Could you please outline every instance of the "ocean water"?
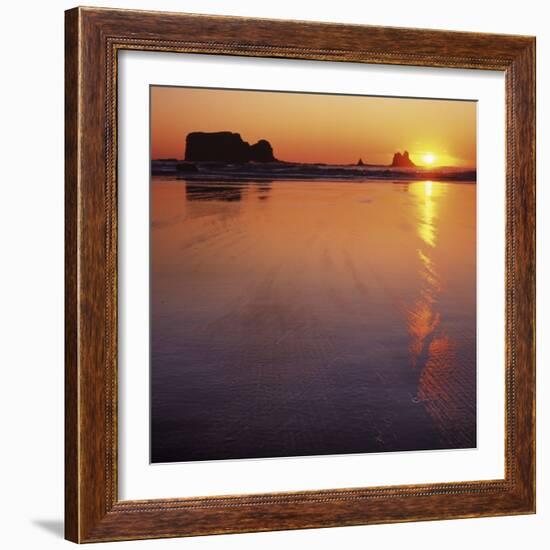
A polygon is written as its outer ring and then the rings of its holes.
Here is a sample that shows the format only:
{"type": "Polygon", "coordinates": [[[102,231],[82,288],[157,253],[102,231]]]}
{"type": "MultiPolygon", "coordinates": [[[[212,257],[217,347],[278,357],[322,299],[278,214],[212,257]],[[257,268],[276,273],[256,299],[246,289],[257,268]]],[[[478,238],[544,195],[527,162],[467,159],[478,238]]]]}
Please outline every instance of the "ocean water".
{"type": "Polygon", "coordinates": [[[162,462],[465,448],[476,447],[476,184],[430,181],[303,181],[243,182],[189,181],[153,176],[151,192],[151,461],[162,462]]]}

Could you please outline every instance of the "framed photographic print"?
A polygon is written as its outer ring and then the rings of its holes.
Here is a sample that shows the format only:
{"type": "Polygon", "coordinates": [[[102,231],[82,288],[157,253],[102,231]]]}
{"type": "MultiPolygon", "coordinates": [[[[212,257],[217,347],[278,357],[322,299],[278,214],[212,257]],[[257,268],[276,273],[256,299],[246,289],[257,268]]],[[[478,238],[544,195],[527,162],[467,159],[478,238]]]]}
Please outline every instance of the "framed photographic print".
{"type": "Polygon", "coordinates": [[[66,537],[75,543],[533,513],[535,509],[535,122],[535,41],[532,37],[87,8],[66,11],[66,537]]]}

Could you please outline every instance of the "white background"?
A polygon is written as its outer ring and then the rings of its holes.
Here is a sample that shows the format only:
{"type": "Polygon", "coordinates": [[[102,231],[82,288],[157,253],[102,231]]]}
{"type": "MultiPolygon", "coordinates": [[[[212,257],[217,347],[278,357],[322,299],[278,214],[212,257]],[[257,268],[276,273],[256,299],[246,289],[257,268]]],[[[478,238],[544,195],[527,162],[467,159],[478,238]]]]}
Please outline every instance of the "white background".
{"type": "Polygon", "coordinates": [[[125,500],[244,493],[294,491],[382,485],[498,479],[504,477],[504,267],[505,204],[504,79],[502,73],[483,71],[362,65],[355,63],[337,63],[174,54],[126,51],[119,56],[119,279],[119,386],[120,498],[125,500]],[[149,262],[148,251],[149,229],[149,83],[164,85],[194,85],[365,94],[444,98],[473,98],[477,99],[478,203],[478,274],[477,287],[478,371],[477,448],[473,449],[251,460],[196,462],[177,464],[149,464],[149,262]]]}
{"type": "MultiPolygon", "coordinates": [[[[0,208],[2,259],[0,294],[2,365],[0,488],[1,493],[2,545],[8,548],[57,548],[71,545],[62,540],[63,488],[63,10],[74,5],[68,2],[31,2],[2,6],[2,79],[0,109],[0,142],[3,193],[0,208]]],[[[550,351],[543,335],[548,332],[548,294],[541,283],[548,274],[550,224],[541,214],[550,211],[550,193],[538,185],[538,276],[539,280],[538,345],[538,514],[534,516],[481,519],[212,537],[192,539],[120,543],[120,547],[223,549],[330,547],[336,545],[348,548],[370,547],[428,549],[497,546],[503,550],[521,547],[546,548],[550,521],[550,477],[547,472],[549,460],[550,377],[544,372],[550,351]]],[[[547,98],[550,94],[550,34],[544,2],[534,0],[490,2],[463,0],[459,4],[425,0],[364,3],[350,0],[326,3],[314,2],[200,1],[110,1],[109,6],[118,7],[303,19],[537,35],[538,95],[538,182],[549,178],[550,162],[542,153],[550,149],[550,119],[547,98]]]]}

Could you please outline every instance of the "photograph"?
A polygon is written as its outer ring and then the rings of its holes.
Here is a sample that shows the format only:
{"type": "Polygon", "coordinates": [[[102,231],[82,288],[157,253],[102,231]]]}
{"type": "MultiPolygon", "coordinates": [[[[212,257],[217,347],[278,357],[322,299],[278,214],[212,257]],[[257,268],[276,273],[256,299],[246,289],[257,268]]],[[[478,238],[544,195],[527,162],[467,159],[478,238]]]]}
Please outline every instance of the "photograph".
{"type": "Polygon", "coordinates": [[[477,447],[476,254],[477,104],[476,100],[438,99],[150,85],[150,462],[159,463],[467,449],[477,447]]]}

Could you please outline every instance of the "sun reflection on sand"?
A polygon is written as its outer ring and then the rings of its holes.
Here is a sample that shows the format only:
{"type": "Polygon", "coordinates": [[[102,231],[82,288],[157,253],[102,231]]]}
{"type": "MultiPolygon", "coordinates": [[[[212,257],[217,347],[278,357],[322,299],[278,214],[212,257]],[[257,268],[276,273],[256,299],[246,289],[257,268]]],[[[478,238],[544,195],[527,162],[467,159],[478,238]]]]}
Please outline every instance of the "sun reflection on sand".
{"type": "Polygon", "coordinates": [[[419,198],[419,215],[418,234],[422,240],[431,247],[435,247],[437,238],[436,230],[437,214],[437,200],[444,191],[441,190],[440,186],[436,185],[431,181],[428,181],[416,184],[412,184],[411,192],[419,198]]]}
{"type": "Polygon", "coordinates": [[[417,233],[421,240],[421,244],[417,251],[420,279],[421,283],[417,296],[408,312],[408,329],[411,339],[409,346],[411,366],[418,371],[418,383],[416,396],[412,396],[413,402],[422,404],[438,427],[440,436],[443,442],[468,437],[460,421],[463,415],[463,396],[455,393],[452,388],[462,387],[455,382],[465,376],[457,366],[456,343],[446,332],[440,303],[445,287],[434,259],[438,243],[438,225],[441,200],[446,192],[445,184],[428,181],[411,185],[411,190],[417,201],[417,212],[418,218],[417,233]]]}
{"type": "Polygon", "coordinates": [[[438,217],[438,200],[445,192],[442,187],[429,181],[412,184],[409,189],[417,201],[418,217],[417,233],[423,242],[422,248],[418,248],[417,253],[420,265],[419,271],[422,283],[418,296],[408,314],[408,328],[411,339],[409,349],[413,368],[426,364],[431,341],[440,322],[440,314],[436,309],[437,299],[441,289],[440,278],[435,268],[432,253],[437,243],[437,229],[436,224],[438,217]]]}

